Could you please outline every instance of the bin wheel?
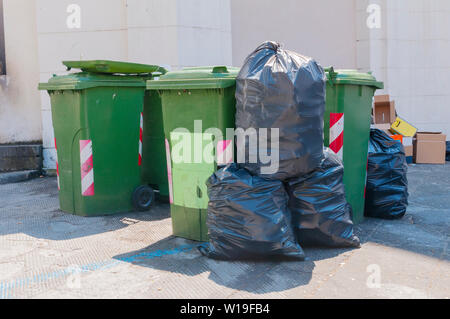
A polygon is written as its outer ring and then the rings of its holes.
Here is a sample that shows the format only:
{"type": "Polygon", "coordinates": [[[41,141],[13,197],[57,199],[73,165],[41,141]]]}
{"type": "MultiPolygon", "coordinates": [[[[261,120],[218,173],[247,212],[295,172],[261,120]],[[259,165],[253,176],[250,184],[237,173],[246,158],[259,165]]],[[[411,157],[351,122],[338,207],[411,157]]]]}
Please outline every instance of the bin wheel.
{"type": "Polygon", "coordinates": [[[145,211],[149,210],[153,203],[155,199],[155,195],[154,190],[150,187],[146,185],[141,185],[134,190],[132,197],[132,203],[135,209],[139,211],[145,211]]]}

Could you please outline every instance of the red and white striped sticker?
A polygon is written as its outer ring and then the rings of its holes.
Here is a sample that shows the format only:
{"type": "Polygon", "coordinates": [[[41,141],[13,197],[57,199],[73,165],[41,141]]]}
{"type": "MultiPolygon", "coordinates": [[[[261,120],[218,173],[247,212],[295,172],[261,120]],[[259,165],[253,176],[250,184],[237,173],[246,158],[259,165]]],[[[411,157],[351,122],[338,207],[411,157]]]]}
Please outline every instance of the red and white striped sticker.
{"type": "Polygon", "coordinates": [[[94,170],[93,163],[92,140],[80,140],[80,152],[81,174],[81,188],[82,196],[94,196],[94,170]]]}
{"type": "Polygon", "coordinates": [[[342,161],[343,157],[343,153],[344,131],[344,113],[330,113],[330,130],[329,134],[330,138],[330,148],[342,161]]]}
{"type": "Polygon", "coordinates": [[[139,146],[139,154],[138,165],[140,166],[142,165],[143,143],[143,114],[141,111],[140,116],[140,129],[139,146]]]}
{"type": "Polygon", "coordinates": [[[58,160],[57,149],[56,138],[54,138],[54,142],[56,154],[56,166],[57,182],[58,190],[60,190],[60,186],[59,173],[59,169],[58,160]]]}
{"type": "Polygon", "coordinates": [[[173,192],[173,187],[172,172],[171,157],[170,146],[168,140],[169,139],[165,139],[166,154],[167,166],[168,179],[169,189],[169,196],[170,204],[172,204],[174,203],[173,192]]]}
{"type": "Polygon", "coordinates": [[[217,146],[216,155],[217,153],[217,158],[216,160],[218,165],[226,165],[232,162],[233,160],[233,145],[231,140],[223,140],[218,142],[217,146]]]}

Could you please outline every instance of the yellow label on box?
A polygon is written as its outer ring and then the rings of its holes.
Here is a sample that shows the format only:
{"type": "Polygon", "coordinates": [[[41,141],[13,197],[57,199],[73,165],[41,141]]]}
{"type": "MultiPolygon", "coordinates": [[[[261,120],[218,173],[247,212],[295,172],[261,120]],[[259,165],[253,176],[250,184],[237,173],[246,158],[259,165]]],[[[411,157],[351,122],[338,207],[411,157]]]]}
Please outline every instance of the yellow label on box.
{"type": "Polygon", "coordinates": [[[404,120],[398,117],[397,117],[393,124],[391,126],[391,130],[396,133],[402,135],[406,137],[412,137],[416,134],[417,130],[417,128],[416,128],[404,120]]]}

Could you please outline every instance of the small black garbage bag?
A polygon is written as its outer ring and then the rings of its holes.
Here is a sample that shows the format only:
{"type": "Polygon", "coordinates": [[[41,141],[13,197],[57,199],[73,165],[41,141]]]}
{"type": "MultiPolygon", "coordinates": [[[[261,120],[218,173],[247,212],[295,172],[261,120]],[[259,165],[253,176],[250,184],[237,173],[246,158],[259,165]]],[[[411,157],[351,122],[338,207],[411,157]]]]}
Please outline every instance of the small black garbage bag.
{"type": "Polygon", "coordinates": [[[446,161],[450,161],[450,141],[446,141],[446,161]]]}
{"type": "Polygon", "coordinates": [[[381,130],[377,129],[371,129],[369,145],[368,164],[367,180],[365,204],[365,215],[369,217],[388,219],[395,219],[402,218],[406,212],[408,200],[407,164],[403,145],[398,141],[394,140],[381,130]]]}
{"type": "Polygon", "coordinates": [[[326,75],[322,67],[312,59],[291,51],[281,49],[279,43],[267,41],[263,43],[252,53],[247,57],[236,79],[236,128],[248,132],[250,136],[254,136],[259,142],[258,152],[252,146],[255,142],[250,143],[251,139],[237,139],[238,150],[245,155],[245,159],[237,160],[254,175],[258,175],[264,178],[282,180],[312,171],[319,165],[323,157],[323,118],[325,107],[326,75]],[[262,144],[267,141],[267,153],[280,160],[277,166],[273,162],[261,157],[266,151],[262,144]],[[274,135],[272,129],[278,129],[279,137],[274,135]],[[240,148],[245,146],[245,152],[240,148]]]}
{"type": "Polygon", "coordinates": [[[353,223],[351,219],[351,205],[346,201],[345,194],[345,188],[343,182],[343,167],[340,159],[329,149],[325,147],[324,154],[324,158],[319,167],[312,172],[306,175],[288,180],[286,184],[289,196],[289,208],[291,212],[294,232],[299,243],[303,246],[352,247],[359,247],[360,243],[359,238],[353,233],[353,223]]]}
{"type": "Polygon", "coordinates": [[[209,245],[198,247],[203,254],[212,258],[227,260],[244,259],[258,259],[270,257],[285,257],[303,260],[304,256],[303,250],[296,242],[290,223],[290,216],[287,206],[288,197],[282,182],[266,180],[256,176],[252,176],[249,172],[235,164],[230,164],[211,175],[207,182],[209,199],[207,222],[209,238],[209,245]]]}

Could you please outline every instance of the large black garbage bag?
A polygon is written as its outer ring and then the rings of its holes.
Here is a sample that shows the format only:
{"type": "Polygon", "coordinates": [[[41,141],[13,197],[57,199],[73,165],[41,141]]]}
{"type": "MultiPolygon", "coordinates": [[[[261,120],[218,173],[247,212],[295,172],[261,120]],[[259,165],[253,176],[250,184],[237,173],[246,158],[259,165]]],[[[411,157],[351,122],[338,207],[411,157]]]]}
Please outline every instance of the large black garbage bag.
{"type": "Polygon", "coordinates": [[[293,229],[298,241],[301,245],[314,246],[343,247],[359,247],[360,243],[358,237],[354,235],[353,228],[353,223],[351,219],[351,205],[346,201],[345,194],[345,188],[343,182],[343,167],[339,158],[330,149],[325,149],[324,154],[324,158],[319,167],[314,171],[306,175],[288,180],[286,184],[289,195],[289,206],[292,216],[293,229]]]}
{"type": "Polygon", "coordinates": [[[394,140],[381,130],[375,129],[371,129],[369,145],[368,164],[365,206],[365,216],[387,219],[397,219],[403,217],[406,211],[408,202],[407,164],[403,145],[398,141],[394,140]]]}
{"type": "MultiPolygon", "coordinates": [[[[326,76],[322,67],[312,59],[291,51],[281,49],[278,43],[272,42],[265,42],[247,57],[236,79],[236,127],[244,130],[255,129],[258,136],[262,129],[268,129],[267,136],[267,152],[278,159],[275,152],[279,151],[279,165],[273,165],[270,170],[266,159],[261,160],[260,156],[256,159],[249,159],[249,154],[256,154],[251,149],[248,138],[245,142],[237,140],[238,148],[245,146],[245,168],[254,174],[270,179],[283,180],[312,171],[319,165],[323,157],[323,117],[325,106],[326,76]],[[277,137],[272,138],[270,128],[279,129],[279,144],[270,144],[277,141],[277,137]]],[[[262,151],[260,144],[259,155],[262,151]]],[[[240,163],[244,161],[237,159],[240,163]]]]}
{"type": "Polygon", "coordinates": [[[282,183],[278,181],[266,180],[256,176],[252,176],[249,172],[235,164],[230,164],[211,175],[207,182],[209,199],[207,222],[209,238],[209,244],[199,248],[202,254],[212,258],[228,260],[241,259],[257,259],[269,257],[288,257],[303,260],[304,256],[303,250],[296,242],[290,224],[290,216],[287,206],[287,194],[282,183]]]}

